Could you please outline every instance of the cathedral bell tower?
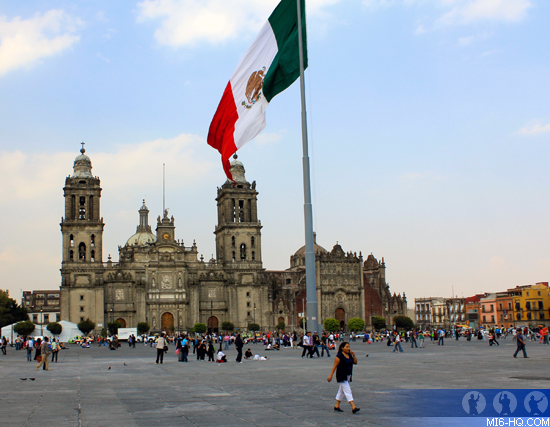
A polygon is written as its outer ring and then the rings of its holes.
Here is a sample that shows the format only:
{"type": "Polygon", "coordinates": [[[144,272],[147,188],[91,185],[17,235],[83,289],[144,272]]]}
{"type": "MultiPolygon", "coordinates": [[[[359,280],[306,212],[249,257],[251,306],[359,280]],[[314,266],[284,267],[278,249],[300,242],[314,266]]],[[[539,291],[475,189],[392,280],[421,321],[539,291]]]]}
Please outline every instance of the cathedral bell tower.
{"type": "Polygon", "coordinates": [[[100,216],[100,204],[101,190],[99,178],[92,175],[91,171],[92,167],[90,158],[85,154],[84,143],[81,152],[74,162],[74,173],[66,178],[64,190],[65,204],[65,214],[60,225],[63,239],[63,249],[62,262],[64,266],[71,263],[102,263],[102,238],[104,226],[103,220],[100,216]]]}
{"type": "Polygon", "coordinates": [[[237,154],[229,167],[236,184],[228,180],[218,190],[217,200],[218,216],[218,224],[215,230],[217,261],[227,266],[232,264],[245,262],[251,264],[258,264],[255,266],[261,268],[262,261],[261,254],[261,224],[257,217],[257,198],[256,183],[249,184],[245,177],[245,170],[243,164],[237,160],[237,154]]]}

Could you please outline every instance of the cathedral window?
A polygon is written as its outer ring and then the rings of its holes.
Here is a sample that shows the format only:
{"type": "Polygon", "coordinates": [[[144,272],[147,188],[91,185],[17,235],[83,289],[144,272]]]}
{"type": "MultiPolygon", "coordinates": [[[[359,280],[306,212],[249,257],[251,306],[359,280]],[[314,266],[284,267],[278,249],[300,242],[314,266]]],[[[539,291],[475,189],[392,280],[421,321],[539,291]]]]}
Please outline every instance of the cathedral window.
{"type": "Polygon", "coordinates": [[[73,221],[76,217],[76,206],[75,197],[76,196],[72,195],[70,201],[71,199],[70,206],[70,219],[73,219],[73,221]]]}
{"type": "Polygon", "coordinates": [[[232,209],[231,218],[231,222],[235,222],[236,218],[236,212],[235,199],[232,199],[232,209]]]}
{"type": "Polygon", "coordinates": [[[239,200],[239,222],[243,222],[245,221],[244,212],[244,202],[243,200],[239,200]]]}
{"type": "Polygon", "coordinates": [[[250,317],[251,316],[251,312],[249,311],[250,312],[246,312],[248,313],[247,316],[250,317]]]}
{"type": "Polygon", "coordinates": [[[86,201],[85,197],[81,196],[79,199],[79,214],[78,219],[81,220],[85,220],[86,218],[86,207],[85,205],[86,201]]]}
{"type": "Polygon", "coordinates": [[[246,295],[248,297],[250,297],[250,292],[247,292],[246,295]]]}
{"type": "Polygon", "coordinates": [[[83,242],[79,244],[79,261],[85,261],[86,259],[86,246],[83,242]]]}
{"type": "Polygon", "coordinates": [[[84,295],[80,295],[80,301],[83,301],[84,299],[84,295]]]}
{"type": "Polygon", "coordinates": [[[84,312],[84,307],[82,306],[80,306],[80,312],[84,312]]]}
{"type": "Polygon", "coordinates": [[[91,253],[91,262],[95,262],[95,250],[92,250],[91,253]]]}
{"type": "Polygon", "coordinates": [[[74,261],[74,252],[72,249],[69,253],[69,257],[70,261],[74,261]]]}
{"type": "Polygon", "coordinates": [[[240,245],[240,258],[241,260],[245,260],[246,258],[246,246],[244,243],[240,245]]]}
{"type": "Polygon", "coordinates": [[[236,254],[234,250],[232,253],[232,261],[234,262],[236,259],[236,254]]]}
{"type": "Polygon", "coordinates": [[[254,248],[255,246],[255,238],[253,235],[251,238],[251,247],[254,248]]]}
{"type": "Polygon", "coordinates": [[[74,247],[74,237],[72,233],[70,236],[70,246],[73,247],[74,247]]]}
{"type": "Polygon", "coordinates": [[[232,242],[232,247],[235,247],[235,236],[232,236],[231,240],[232,242]]]}
{"type": "Polygon", "coordinates": [[[250,302],[247,302],[247,307],[250,307],[250,302]]]}
{"type": "Polygon", "coordinates": [[[255,253],[253,250],[251,253],[251,257],[252,261],[255,261],[255,253]]]}
{"type": "Polygon", "coordinates": [[[89,202],[88,206],[90,207],[89,212],[89,219],[93,219],[93,196],[90,196],[89,198],[89,202]]]}
{"type": "Polygon", "coordinates": [[[93,233],[91,236],[91,246],[94,247],[95,247],[95,236],[93,233]]]}

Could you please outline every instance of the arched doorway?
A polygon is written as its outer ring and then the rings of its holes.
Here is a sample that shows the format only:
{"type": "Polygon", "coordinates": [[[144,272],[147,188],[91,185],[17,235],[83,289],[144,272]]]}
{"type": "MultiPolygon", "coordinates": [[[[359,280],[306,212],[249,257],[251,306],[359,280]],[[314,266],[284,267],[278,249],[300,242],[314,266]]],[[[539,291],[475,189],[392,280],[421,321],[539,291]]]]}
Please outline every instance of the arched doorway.
{"type": "MultiPolygon", "coordinates": [[[[281,317],[278,318],[278,322],[277,326],[282,325],[280,324],[284,324],[286,328],[286,325],[285,318],[281,316],[281,317]]],[[[281,331],[281,332],[285,332],[284,331],[285,328],[282,328],[281,331]]]]}
{"type": "Polygon", "coordinates": [[[344,309],[340,308],[338,308],[335,312],[335,317],[339,322],[340,329],[343,330],[345,327],[345,313],[344,309]]]}
{"type": "Polygon", "coordinates": [[[125,328],[127,327],[127,323],[126,323],[125,319],[121,318],[117,318],[119,319],[115,319],[117,320],[115,321],[119,323],[121,328],[125,328]]]}
{"type": "Polygon", "coordinates": [[[169,333],[172,333],[174,330],[174,318],[172,314],[173,313],[166,312],[162,314],[161,319],[161,331],[169,333]]]}
{"type": "Polygon", "coordinates": [[[216,333],[217,334],[219,330],[219,322],[217,317],[213,316],[209,318],[208,317],[207,326],[208,330],[208,334],[216,333]]]}

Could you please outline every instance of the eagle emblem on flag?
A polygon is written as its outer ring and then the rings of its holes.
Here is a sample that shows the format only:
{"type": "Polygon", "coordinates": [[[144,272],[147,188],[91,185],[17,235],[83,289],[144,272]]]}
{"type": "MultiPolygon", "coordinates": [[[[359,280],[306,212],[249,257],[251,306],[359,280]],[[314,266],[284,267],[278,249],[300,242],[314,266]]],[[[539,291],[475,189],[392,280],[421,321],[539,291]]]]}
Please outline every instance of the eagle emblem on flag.
{"type": "Polygon", "coordinates": [[[262,91],[263,83],[265,77],[266,67],[264,67],[260,70],[256,71],[252,73],[248,80],[245,93],[246,99],[242,101],[242,105],[248,109],[252,108],[255,103],[260,99],[262,95],[262,91]]]}

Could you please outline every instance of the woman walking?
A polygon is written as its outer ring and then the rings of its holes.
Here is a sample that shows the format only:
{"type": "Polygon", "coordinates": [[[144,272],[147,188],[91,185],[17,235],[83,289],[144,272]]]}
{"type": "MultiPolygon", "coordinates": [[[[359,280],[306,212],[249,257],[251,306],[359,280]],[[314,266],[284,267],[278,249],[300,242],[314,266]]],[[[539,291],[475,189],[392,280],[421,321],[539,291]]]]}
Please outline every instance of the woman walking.
{"type": "Polygon", "coordinates": [[[344,411],[339,407],[344,395],[352,407],[352,414],[357,412],[361,409],[355,406],[354,401],[349,383],[352,381],[352,377],[353,365],[358,363],[354,352],[350,350],[349,342],[342,342],[339,346],[338,352],[335,358],[332,370],[327,380],[331,382],[334,373],[336,370],[336,380],[339,385],[339,388],[336,397],[336,405],[333,409],[338,412],[342,412],[344,411]]]}

